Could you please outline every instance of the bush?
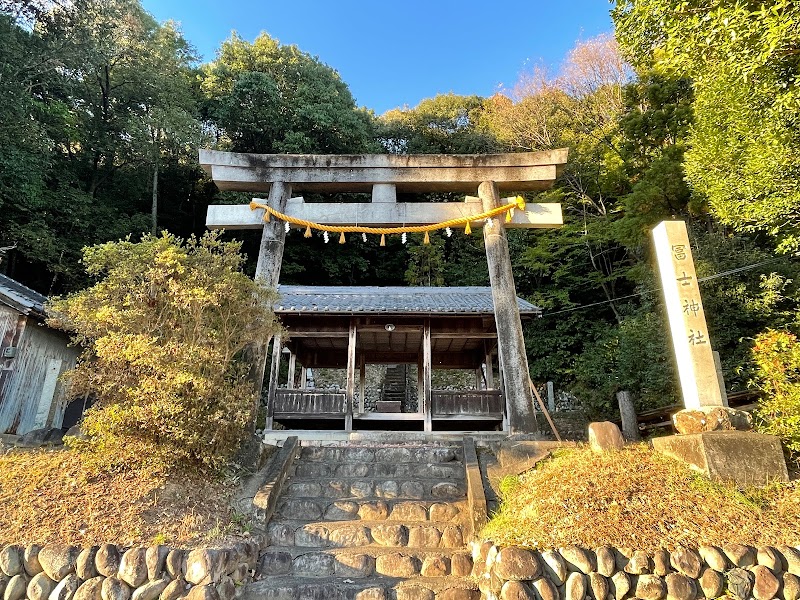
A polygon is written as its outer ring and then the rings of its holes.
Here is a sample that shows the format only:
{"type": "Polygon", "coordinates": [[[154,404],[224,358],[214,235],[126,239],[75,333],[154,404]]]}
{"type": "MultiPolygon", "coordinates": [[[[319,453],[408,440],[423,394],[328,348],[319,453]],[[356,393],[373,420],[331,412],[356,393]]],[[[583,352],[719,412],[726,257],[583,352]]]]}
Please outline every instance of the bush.
{"type": "Polygon", "coordinates": [[[786,331],[778,331],[770,330],[756,337],[752,352],[757,369],[758,382],[767,396],[760,403],[757,413],[757,423],[760,431],[780,437],[791,459],[800,465],[800,340],[793,334],[786,331]]]}
{"type": "Polygon", "coordinates": [[[677,401],[674,372],[669,345],[664,336],[665,326],[659,314],[644,307],[635,313],[625,316],[618,326],[608,328],[592,342],[586,344],[584,351],[576,358],[574,372],[575,381],[570,391],[580,399],[582,407],[589,417],[595,420],[613,418],[619,413],[615,393],[624,389],[632,392],[637,412],[671,404],[677,401]]]}
{"type": "Polygon", "coordinates": [[[88,439],[72,439],[68,442],[102,470],[118,470],[144,466],[158,468],[189,467],[216,468],[231,455],[246,434],[254,413],[256,397],[241,353],[252,343],[264,343],[278,327],[270,306],[273,292],[263,289],[240,271],[243,261],[239,242],[224,242],[214,233],[184,241],[166,233],[161,236],[146,235],[141,242],[118,241],[83,249],[87,273],[98,280],[93,286],[62,299],[54,299],[49,306],[52,324],[72,332],[74,341],[86,348],[78,366],[67,374],[71,395],[92,394],[98,401],[84,416],[83,427],[88,439]]]}

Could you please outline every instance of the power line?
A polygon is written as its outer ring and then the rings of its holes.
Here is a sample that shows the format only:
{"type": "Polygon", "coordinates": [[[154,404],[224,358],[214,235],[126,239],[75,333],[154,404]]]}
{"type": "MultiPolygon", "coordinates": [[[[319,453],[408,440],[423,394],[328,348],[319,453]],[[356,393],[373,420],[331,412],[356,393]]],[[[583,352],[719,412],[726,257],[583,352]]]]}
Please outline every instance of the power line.
{"type": "MultiPolygon", "coordinates": [[[[567,309],[542,314],[541,317],[551,316],[586,309],[645,295],[663,291],[659,286],[658,288],[646,290],[609,300],[600,301],[584,305],[575,306],[567,309]]],[[[701,278],[698,278],[698,283],[704,282],[728,276],[742,272],[754,269],[761,266],[784,260],[784,257],[777,257],[760,262],[732,269],[701,278]]]]}

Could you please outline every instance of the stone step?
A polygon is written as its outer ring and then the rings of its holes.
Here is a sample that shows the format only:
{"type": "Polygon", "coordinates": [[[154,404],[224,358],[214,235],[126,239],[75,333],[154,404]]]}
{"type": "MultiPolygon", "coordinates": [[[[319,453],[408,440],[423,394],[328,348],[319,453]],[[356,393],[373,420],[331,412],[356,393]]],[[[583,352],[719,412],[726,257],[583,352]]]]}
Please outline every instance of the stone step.
{"type": "Polygon", "coordinates": [[[372,521],[449,521],[457,517],[456,510],[460,513],[465,512],[462,508],[451,503],[424,500],[416,501],[384,500],[340,500],[332,501],[328,499],[301,499],[289,498],[279,503],[274,516],[278,519],[312,522],[321,521],[349,521],[353,520],[372,521]]]}
{"type": "Polygon", "coordinates": [[[331,478],[335,477],[358,478],[397,478],[450,479],[464,480],[465,476],[465,469],[462,463],[458,462],[427,463],[421,462],[366,462],[360,463],[328,462],[308,460],[297,464],[294,473],[295,478],[331,478]]]}
{"type": "Polygon", "coordinates": [[[336,523],[305,523],[289,521],[273,521],[266,527],[270,547],[332,548],[381,547],[390,548],[394,547],[462,549],[465,541],[463,527],[457,523],[427,522],[419,523],[355,522],[351,521],[336,523]]]}
{"type": "Polygon", "coordinates": [[[409,550],[399,551],[391,548],[349,549],[330,549],[322,551],[312,551],[301,549],[272,549],[264,553],[259,559],[258,572],[261,579],[291,576],[303,578],[325,578],[333,576],[354,579],[361,579],[378,576],[406,579],[421,577],[431,578],[458,577],[468,578],[471,573],[473,565],[471,555],[464,551],[456,552],[441,550],[409,550]]]}
{"type": "Polygon", "coordinates": [[[445,445],[427,445],[403,446],[392,445],[388,446],[362,445],[334,446],[306,446],[301,449],[300,460],[307,461],[337,463],[384,463],[388,464],[409,463],[447,463],[462,460],[463,451],[459,446],[445,445]]]}
{"type": "Polygon", "coordinates": [[[409,582],[383,577],[373,577],[356,580],[344,577],[323,579],[325,580],[291,577],[277,577],[248,584],[242,591],[240,600],[479,600],[480,594],[475,585],[460,578],[417,578],[409,582]]]}
{"type": "Polygon", "coordinates": [[[391,479],[367,479],[355,477],[331,479],[327,478],[302,478],[294,477],[287,484],[283,494],[283,498],[319,498],[342,499],[348,498],[359,499],[396,499],[419,500],[423,499],[460,500],[464,498],[466,493],[466,482],[456,479],[444,481],[437,479],[426,479],[416,478],[412,480],[402,481],[391,479]]]}

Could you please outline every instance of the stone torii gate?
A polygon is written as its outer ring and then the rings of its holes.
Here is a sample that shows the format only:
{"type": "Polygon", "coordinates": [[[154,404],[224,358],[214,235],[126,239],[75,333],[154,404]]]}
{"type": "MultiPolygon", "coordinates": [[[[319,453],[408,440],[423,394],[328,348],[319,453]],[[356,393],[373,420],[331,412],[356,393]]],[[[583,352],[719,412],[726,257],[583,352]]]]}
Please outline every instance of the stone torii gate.
{"type": "MultiPolygon", "coordinates": [[[[199,162],[220,189],[269,195],[266,200],[257,200],[290,217],[329,226],[359,225],[373,227],[394,227],[432,224],[483,213],[503,205],[501,193],[545,190],[552,186],[567,160],[567,149],[549,151],[484,155],[264,155],[201,150],[199,162]],[[305,191],[328,193],[372,192],[372,201],[368,203],[305,203],[302,197],[292,197],[293,193],[305,191]],[[470,194],[463,203],[397,203],[397,192],[459,192],[470,194]]],[[[500,361],[506,388],[506,401],[510,434],[535,433],[534,407],[522,329],[505,228],[548,228],[563,225],[560,203],[527,204],[525,210],[516,210],[508,223],[500,216],[470,223],[472,228],[482,227],[493,299],[500,361]]],[[[252,211],[248,205],[210,205],[205,225],[212,229],[263,229],[255,276],[269,286],[276,287],[279,281],[285,238],[285,224],[275,219],[263,222],[264,209],[252,211]]],[[[266,351],[261,351],[255,380],[262,383],[266,362],[266,351]]]]}

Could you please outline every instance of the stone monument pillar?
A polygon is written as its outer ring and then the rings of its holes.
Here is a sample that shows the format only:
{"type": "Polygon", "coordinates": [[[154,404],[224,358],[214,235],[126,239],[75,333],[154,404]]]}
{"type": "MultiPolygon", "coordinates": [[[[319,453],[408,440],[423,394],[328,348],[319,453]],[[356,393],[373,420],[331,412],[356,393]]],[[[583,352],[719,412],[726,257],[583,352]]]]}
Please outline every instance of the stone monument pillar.
{"type": "Polygon", "coordinates": [[[700,292],[685,223],[681,221],[663,221],[652,232],[663,293],[667,311],[684,404],[687,409],[724,406],[719,385],[700,292]]]}
{"type": "Polygon", "coordinates": [[[652,230],[656,259],[668,317],[672,342],[685,408],[673,415],[673,424],[680,435],[652,439],[654,448],[663,453],[682,460],[713,478],[734,480],[741,484],[763,484],[776,480],[789,480],[779,440],[775,437],[748,432],[753,421],[748,413],[728,408],[723,379],[718,374],[708,330],[686,226],[683,221],[663,221],[652,230]]]}

